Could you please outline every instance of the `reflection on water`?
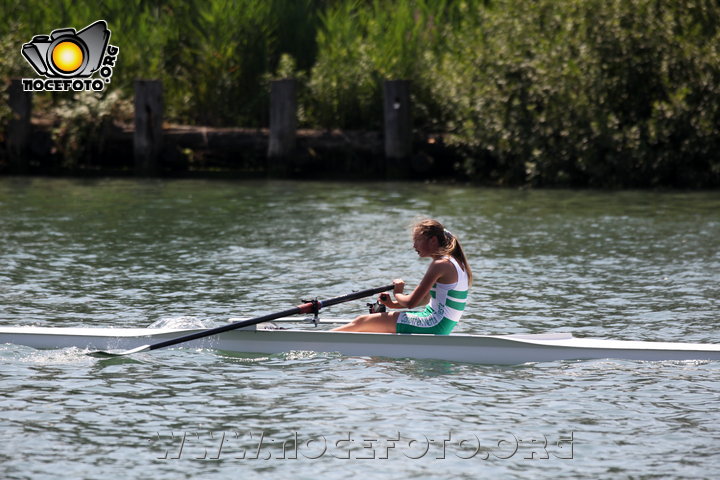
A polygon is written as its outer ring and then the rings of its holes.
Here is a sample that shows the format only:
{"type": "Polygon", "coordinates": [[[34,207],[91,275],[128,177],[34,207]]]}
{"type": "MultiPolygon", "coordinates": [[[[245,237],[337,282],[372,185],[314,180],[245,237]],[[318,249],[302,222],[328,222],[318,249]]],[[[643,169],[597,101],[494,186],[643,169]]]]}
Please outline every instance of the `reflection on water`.
{"type": "MultiPolygon", "coordinates": [[[[480,189],[458,185],[99,180],[0,179],[0,322],[4,325],[153,327],[197,328],[223,324],[230,316],[263,314],[296,305],[303,297],[331,297],[384,284],[398,276],[415,285],[427,266],[412,250],[407,226],[420,215],[439,218],[461,239],[477,278],[460,332],[488,333],[565,332],[597,337],[720,343],[718,332],[720,287],[720,193],[539,191],[480,189]]],[[[408,359],[366,358],[293,351],[278,355],[251,355],[205,350],[162,350],[122,359],[97,360],[76,349],[44,351],[0,344],[0,378],[3,384],[1,432],[10,439],[0,449],[5,478],[83,478],[120,475],[124,478],[237,478],[238,468],[275,477],[343,478],[373,469],[375,478],[477,478],[478,468],[489,476],[539,478],[613,477],[714,478],[717,433],[713,400],[720,396],[718,362],[646,362],[612,361],[559,362],[503,367],[408,359]],[[331,443],[352,436],[351,460],[327,456],[278,460],[279,446],[293,431],[305,440],[325,436],[331,443]],[[266,438],[258,457],[209,459],[223,433],[230,439],[266,438]],[[181,459],[158,458],[184,436],[195,439],[181,459]],[[573,437],[574,459],[559,459],[557,441],[573,437]],[[431,439],[426,456],[415,459],[407,441],[431,439]],[[474,459],[465,459],[470,444],[458,441],[475,438],[483,444],[474,459]],[[549,458],[541,461],[537,442],[547,438],[549,458]],[[396,448],[388,450],[388,439],[399,437],[396,448]],[[507,456],[513,439],[517,440],[517,452],[507,456]],[[447,437],[447,457],[438,458],[447,437]],[[356,459],[374,451],[375,460],[356,459]]],[[[353,316],[364,309],[365,300],[331,307],[326,316],[353,316]]]]}

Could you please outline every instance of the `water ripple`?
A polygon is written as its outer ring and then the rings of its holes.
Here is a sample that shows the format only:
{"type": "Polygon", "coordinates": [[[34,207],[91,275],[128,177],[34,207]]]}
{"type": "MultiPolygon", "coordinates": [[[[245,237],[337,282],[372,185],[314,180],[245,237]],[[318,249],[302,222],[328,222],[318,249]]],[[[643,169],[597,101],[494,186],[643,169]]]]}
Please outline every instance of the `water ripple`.
{"type": "MultiPolygon", "coordinates": [[[[415,283],[427,265],[412,252],[407,224],[420,215],[439,217],[461,238],[476,275],[469,308],[457,331],[478,333],[569,332],[584,336],[718,343],[720,280],[720,193],[603,192],[486,190],[454,185],[98,180],[0,179],[0,317],[4,325],[141,327],[218,325],[231,316],[261,314],[298,304],[300,298],[330,297],[382,284],[397,276],[415,283]]],[[[238,470],[274,478],[344,478],[363,474],[384,479],[427,478],[540,478],[714,478],[718,475],[716,409],[720,394],[720,367],[714,362],[565,361],[504,367],[421,360],[355,357],[299,351],[275,355],[242,355],[206,349],[167,349],[125,358],[98,360],[77,349],[42,351],[0,344],[1,430],[7,440],[0,449],[4,479],[97,478],[237,478],[238,470]],[[279,458],[298,435],[298,459],[279,458]]],[[[351,317],[364,309],[364,301],[334,306],[328,315],[351,317]]]]}

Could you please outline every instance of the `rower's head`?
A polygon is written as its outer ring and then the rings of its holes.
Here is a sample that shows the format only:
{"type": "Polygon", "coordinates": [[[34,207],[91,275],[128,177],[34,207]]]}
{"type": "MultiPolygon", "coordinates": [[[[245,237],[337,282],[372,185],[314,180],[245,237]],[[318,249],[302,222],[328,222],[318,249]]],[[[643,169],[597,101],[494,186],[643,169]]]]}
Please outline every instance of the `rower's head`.
{"type": "Polygon", "coordinates": [[[452,248],[452,242],[457,240],[451,235],[450,235],[442,224],[435,220],[428,219],[417,222],[413,227],[413,239],[417,251],[418,248],[424,253],[435,255],[444,255],[449,253],[446,251],[452,248]]]}
{"type": "Polygon", "coordinates": [[[418,221],[413,227],[413,240],[415,249],[422,256],[443,256],[448,255],[454,257],[467,273],[469,282],[472,282],[472,274],[468,263],[461,245],[456,236],[449,231],[438,221],[431,219],[418,221]]]}

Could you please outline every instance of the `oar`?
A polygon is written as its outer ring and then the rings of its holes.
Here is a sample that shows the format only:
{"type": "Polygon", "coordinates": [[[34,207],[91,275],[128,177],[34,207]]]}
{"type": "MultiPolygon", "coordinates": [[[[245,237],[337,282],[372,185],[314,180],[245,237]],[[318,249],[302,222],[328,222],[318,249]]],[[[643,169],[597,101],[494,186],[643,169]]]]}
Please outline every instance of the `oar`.
{"type": "Polygon", "coordinates": [[[90,352],[89,355],[104,357],[113,356],[122,356],[162,348],[221,333],[227,331],[254,325],[264,322],[271,321],[282,317],[299,314],[317,313],[322,308],[388,291],[393,289],[394,285],[390,285],[356,292],[346,295],[325,300],[314,300],[283,311],[249,319],[202,331],[186,335],[149,345],[145,345],[129,350],[120,352],[100,351],[90,352]]]}

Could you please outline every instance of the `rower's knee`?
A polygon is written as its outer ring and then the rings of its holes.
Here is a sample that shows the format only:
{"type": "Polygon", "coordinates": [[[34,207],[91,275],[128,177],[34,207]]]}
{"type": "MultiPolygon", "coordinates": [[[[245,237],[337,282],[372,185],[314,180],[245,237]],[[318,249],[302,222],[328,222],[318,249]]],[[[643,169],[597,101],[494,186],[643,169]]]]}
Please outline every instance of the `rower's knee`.
{"type": "Polygon", "coordinates": [[[338,331],[361,331],[367,320],[368,315],[360,315],[353,320],[344,325],[338,327],[331,330],[338,331]]]}
{"type": "Polygon", "coordinates": [[[366,324],[369,318],[369,315],[361,315],[357,317],[350,323],[357,325],[361,325],[366,324]]]}
{"type": "Polygon", "coordinates": [[[350,322],[347,327],[349,331],[350,330],[358,331],[362,330],[365,325],[369,322],[370,316],[368,315],[360,315],[350,322]]]}

